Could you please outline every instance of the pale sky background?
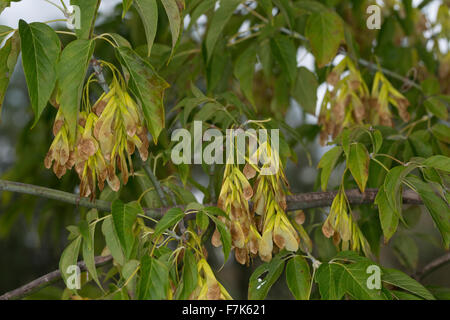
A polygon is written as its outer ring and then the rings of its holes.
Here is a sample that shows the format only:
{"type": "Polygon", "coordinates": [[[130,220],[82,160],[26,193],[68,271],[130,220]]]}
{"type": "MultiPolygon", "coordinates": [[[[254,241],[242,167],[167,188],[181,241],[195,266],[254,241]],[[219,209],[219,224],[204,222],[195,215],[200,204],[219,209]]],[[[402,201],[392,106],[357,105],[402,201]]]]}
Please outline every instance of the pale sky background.
{"type": "MultiPolygon", "coordinates": [[[[23,0],[17,3],[12,2],[10,7],[5,9],[0,18],[0,24],[9,26],[14,28],[18,28],[18,20],[23,19],[29,23],[37,21],[42,22],[51,20],[64,18],[63,14],[54,6],[44,0],[23,0]]],[[[308,52],[303,48],[299,48],[297,56],[298,66],[303,66],[314,71],[314,58],[312,54],[308,52]]],[[[436,0],[425,7],[424,11],[428,19],[432,22],[436,21],[437,11],[443,0],[436,0]]],[[[100,14],[108,15],[118,3],[122,2],[122,0],[102,0],[100,8],[100,14]]],[[[318,87],[318,101],[316,110],[316,114],[319,112],[321,100],[326,90],[325,83],[318,87]]],[[[294,113],[287,116],[287,119],[301,119],[300,114],[301,112],[299,108],[290,108],[289,113],[294,113]]],[[[308,115],[307,122],[313,123],[317,122],[316,118],[308,115]]],[[[422,0],[413,0],[413,6],[417,6],[422,0]]],[[[300,123],[288,121],[289,125],[296,126],[300,123]]],[[[335,63],[341,60],[342,56],[336,56],[335,63]]],[[[52,0],[51,1],[60,5],[60,0],[52,0]]],[[[69,4],[70,0],[64,0],[65,4],[69,4]]],[[[382,4],[382,0],[378,0],[375,2],[382,4]]]]}

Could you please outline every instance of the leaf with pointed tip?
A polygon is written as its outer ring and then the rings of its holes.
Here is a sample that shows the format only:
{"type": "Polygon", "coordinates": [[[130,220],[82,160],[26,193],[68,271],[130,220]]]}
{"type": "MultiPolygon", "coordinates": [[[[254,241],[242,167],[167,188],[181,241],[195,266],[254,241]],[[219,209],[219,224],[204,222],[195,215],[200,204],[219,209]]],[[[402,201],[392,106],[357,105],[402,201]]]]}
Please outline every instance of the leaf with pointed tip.
{"type": "Polygon", "coordinates": [[[158,8],[156,0],[134,0],[134,5],[137,11],[140,16],[144,26],[146,36],[148,51],[148,56],[150,56],[154,40],[156,35],[158,20],[158,8]]]}
{"type": "Polygon", "coordinates": [[[164,231],[173,226],[184,218],[184,212],[179,208],[172,208],[168,210],[158,222],[155,227],[155,231],[153,235],[155,239],[156,238],[161,235],[164,231]]]}
{"type": "Polygon", "coordinates": [[[22,54],[22,61],[32,107],[35,115],[33,126],[37,123],[51,96],[55,86],[56,80],[56,73],[55,66],[60,53],[60,42],[56,33],[52,28],[45,24],[36,22],[28,24],[23,20],[19,20],[19,31],[21,40],[22,54]]]}
{"type": "Polygon", "coordinates": [[[161,300],[166,299],[169,287],[169,271],[166,265],[162,262],[152,257],[146,255],[141,259],[140,279],[137,285],[137,299],[142,300],[161,300]]]}
{"type": "Polygon", "coordinates": [[[209,61],[211,57],[218,39],[222,32],[225,26],[233,14],[238,5],[240,4],[241,0],[220,0],[220,7],[215,11],[210,23],[209,24],[209,28],[207,32],[205,43],[207,55],[207,61],[209,61]]]}
{"type": "Polygon", "coordinates": [[[172,50],[171,57],[173,56],[174,50],[181,32],[182,22],[180,11],[183,9],[179,8],[177,0],[161,0],[162,3],[165,9],[166,13],[168,17],[170,28],[172,36],[172,50]]]}
{"type": "Polygon", "coordinates": [[[383,273],[381,277],[382,281],[395,286],[399,288],[403,289],[423,298],[429,300],[435,300],[434,296],[423,286],[415,280],[410,277],[404,273],[400,271],[395,269],[384,268],[382,269],[383,273]]]}

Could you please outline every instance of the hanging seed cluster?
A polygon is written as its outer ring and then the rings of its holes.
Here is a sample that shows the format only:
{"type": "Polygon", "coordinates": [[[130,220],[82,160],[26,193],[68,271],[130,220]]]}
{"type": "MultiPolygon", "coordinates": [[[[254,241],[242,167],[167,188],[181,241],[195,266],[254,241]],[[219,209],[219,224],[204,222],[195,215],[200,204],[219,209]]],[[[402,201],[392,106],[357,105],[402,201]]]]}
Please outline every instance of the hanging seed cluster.
{"type": "Polygon", "coordinates": [[[113,191],[118,191],[120,187],[120,180],[116,173],[120,172],[123,184],[126,184],[130,175],[133,171],[131,156],[137,148],[141,158],[145,161],[148,157],[148,151],[149,143],[147,131],[137,104],[130,96],[127,91],[123,79],[117,80],[115,72],[110,87],[110,91],[102,95],[92,108],[85,102],[85,110],[80,113],[78,118],[76,138],[72,140],[69,136],[68,125],[60,109],[58,110],[53,128],[54,140],[50,147],[44,162],[47,169],[51,167],[59,179],[69,170],[74,167],[80,179],[80,196],[85,197],[95,198],[96,184],[102,191],[106,181],[113,191]]]}
{"type": "Polygon", "coordinates": [[[211,268],[207,262],[204,257],[197,262],[197,269],[198,275],[197,282],[197,286],[194,290],[189,297],[189,300],[232,300],[232,298],[225,288],[220,283],[216,278],[211,268]]]}
{"type": "Polygon", "coordinates": [[[329,214],[322,227],[323,234],[328,238],[332,237],[333,241],[336,246],[341,245],[341,250],[348,250],[359,251],[362,249],[366,256],[370,255],[368,243],[358,226],[356,222],[354,222],[348,206],[347,199],[344,190],[341,188],[332,203],[329,214]]]}
{"type": "MultiPolygon", "coordinates": [[[[265,261],[270,261],[274,252],[283,249],[294,251],[298,250],[301,239],[309,246],[310,242],[308,235],[303,229],[301,225],[295,225],[300,231],[301,238],[286,215],[286,195],[288,188],[288,184],[281,166],[275,175],[261,175],[261,169],[269,167],[272,161],[281,162],[277,151],[271,148],[270,144],[264,141],[255,152],[266,154],[269,158],[261,168],[248,162],[241,171],[238,164],[227,164],[224,173],[223,183],[218,200],[218,207],[228,214],[230,220],[220,217],[229,228],[236,260],[242,264],[249,264],[250,259],[258,255],[265,261]],[[250,211],[248,202],[250,199],[253,203],[253,207],[250,211]],[[254,180],[253,187],[248,180],[254,180]]],[[[221,245],[219,233],[217,229],[212,236],[212,244],[217,247],[221,245]]]]}
{"type": "Polygon", "coordinates": [[[342,132],[343,128],[356,124],[365,124],[393,126],[392,118],[393,116],[389,108],[389,103],[397,108],[399,116],[406,122],[409,121],[410,116],[407,110],[409,103],[407,99],[391,85],[381,72],[377,72],[374,78],[371,93],[359,71],[355,66],[349,57],[345,57],[330,73],[327,78],[327,83],[332,86],[332,90],[327,90],[321,105],[321,110],[319,116],[319,123],[322,127],[320,138],[321,145],[325,145],[330,135],[334,139],[342,132]]]}

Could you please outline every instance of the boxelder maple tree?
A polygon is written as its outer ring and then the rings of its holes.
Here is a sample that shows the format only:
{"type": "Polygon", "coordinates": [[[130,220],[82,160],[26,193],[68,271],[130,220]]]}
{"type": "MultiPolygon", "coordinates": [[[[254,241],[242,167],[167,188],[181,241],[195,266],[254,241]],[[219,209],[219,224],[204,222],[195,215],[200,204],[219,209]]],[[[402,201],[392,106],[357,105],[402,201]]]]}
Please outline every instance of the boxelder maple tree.
{"type": "MultiPolygon", "coordinates": [[[[449,176],[450,168],[448,109],[450,100],[449,1],[440,1],[436,21],[429,21],[425,13],[430,1],[394,0],[376,1],[324,0],[124,0],[107,17],[98,12],[102,0],[52,1],[61,11],[61,19],[48,22],[19,21],[17,29],[0,25],[0,107],[20,55],[34,117],[17,142],[17,159],[0,181],[2,193],[1,216],[10,217],[19,211],[27,215],[34,213],[36,196],[47,199],[44,209],[58,222],[57,230],[66,227],[70,234],[60,255],[59,271],[2,295],[3,299],[24,298],[62,278],[66,285],[61,298],[84,299],[233,299],[227,282],[218,280],[218,268],[210,263],[211,255],[221,252],[221,265],[228,260],[254,269],[247,286],[249,299],[265,299],[274,284],[283,277],[293,298],[299,299],[432,299],[449,297],[448,289],[423,286],[421,279],[435,267],[450,261],[447,251],[450,244],[449,176]],[[438,237],[433,239],[444,255],[422,270],[417,267],[418,249],[408,230],[417,226],[421,214],[431,218],[438,237]],[[316,170],[317,180],[307,193],[294,193],[302,183],[289,167],[307,164],[316,170]],[[405,270],[384,267],[379,247],[392,247],[405,270]],[[379,4],[380,29],[368,29],[368,6],[379,4]],[[174,139],[176,130],[184,129],[187,137],[198,135],[194,122],[212,136],[200,134],[200,141],[174,139]],[[293,109],[301,111],[300,125],[292,125],[293,109]],[[266,139],[250,133],[260,130],[268,133],[266,139]],[[309,152],[312,146],[320,151],[319,160],[309,152]],[[10,192],[18,193],[23,201],[13,201],[10,192]],[[73,212],[74,204],[78,210],[63,219],[61,212],[73,212]],[[305,56],[314,62],[306,66],[302,63],[305,56]],[[200,155],[201,165],[191,159],[200,155]],[[187,161],[174,161],[174,154],[187,161]],[[266,172],[274,163],[277,170],[266,172]],[[204,161],[208,155],[217,161],[204,161]]],[[[0,12],[6,13],[21,0],[0,0],[0,12]]]]}

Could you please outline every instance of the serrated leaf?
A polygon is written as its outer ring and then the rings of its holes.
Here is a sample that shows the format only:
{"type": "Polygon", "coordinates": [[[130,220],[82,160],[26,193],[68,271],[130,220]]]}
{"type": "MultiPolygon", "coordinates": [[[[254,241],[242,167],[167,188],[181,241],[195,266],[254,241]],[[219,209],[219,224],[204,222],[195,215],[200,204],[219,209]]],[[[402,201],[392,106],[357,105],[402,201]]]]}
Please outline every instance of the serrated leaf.
{"type": "Polygon", "coordinates": [[[400,271],[395,269],[383,268],[383,273],[381,278],[383,282],[388,283],[397,287],[403,289],[423,298],[429,300],[435,300],[434,296],[424,287],[419,283],[404,273],[400,271]]]}
{"type": "Polygon", "coordinates": [[[321,174],[321,187],[323,191],[325,191],[327,187],[329,178],[333,170],[343,151],[343,147],[337,146],[328,151],[324,154],[319,162],[318,167],[322,169],[321,174]]]}
{"type": "Polygon", "coordinates": [[[319,12],[313,12],[308,19],[305,32],[310,42],[314,56],[319,67],[322,67],[332,61],[332,60],[336,55],[340,44],[344,37],[344,30],[342,20],[337,14],[326,11],[321,11],[319,12]]]}
{"type": "Polygon", "coordinates": [[[169,87],[166,81],[159,76],[148,62],[140,57],[138,54],[128,47],[118,47],[116,50],[119,59],[122,65],[126,67],[130,75],[129,84],[131,90],[141,103],[143,113],[146,120],[149,131],[152,134],[154,142],[156,143],[160,133],[165,126],[165,114],[163,102],[164,90],[169,87]]]}
{"type": "Polygon", "coordinates": [[[137,285],[137,299],[142,300],[161,300],[166,299],[169,287],[169,271],[165,264],[158,260],[145,254],[141,261],[140,279],[137,285]]]}
{"type": "Polygon", "coordinates": [[[158,20],[158,8],[156,0],[135,0],[134,5],[137,11],[140,16],[144,26],[146,36],[148,51],[148,56],[150,56],[154,40],[156,35],[158,20]]]}
{"type": "Polygon", "coordinates": [[[183,219],[184,215],[184,212],[179,208],[172,208],[168,210],[158,222],[155,227],[154,237],[156,238],[161,235],[164,231],[170,228],[183,219]]]}
{"type": "Polygon", "coordinates": [[[19,29],[22,51],[22,61],[32,108],[35,115],[33,126],[37,123],[51,96],[55,86],[56,80],[56,71],[55,66],[60,53],[60,42],[58,37],[54,30],[46,24],[37,22],[29,24],[23,20],[19,20],[19,29]]]}
{"type": "Polygon", "coordinates": [[[79,7],[80,9],[80,16],[79,18],[80,28],[75,28],[75,32],[79,39],[87,39],[91,38],[92,34],[93,34],[95,21],[98,8],[100,4],[100,0],[71,0],[70,3],[79,7]]]}
{"type": "Polygon", "coordinates": [[[364,145],[360,143],[350,144],[350,147],[347,165],[355,180],[358,185],[361,192],[364,192],[368,177],[369,164],[370,160],[368,152],[364,145]]]}
{"type": "Polygon", "coordinates": [[[113,201],[111,208],[112,217],[114,226],[121,245],[124,251],[126,258],[129,260],[132,249],[134,243],[133,226],[136,220],[138,214],[144,213],[138,202],[132,202],[125,204],[119,199],[113,201]]]}
{"type": "Polygon", "coordinates": [[[318,82],[316,76],[310,71],[304,67],[300,67],[298,70],[296,79],[295,84],[292,90],[292,95],[302,108],[306,112],[315,115],[316,110],[317,94],[318,82]]]}
{"type": "Polygon", "coordinates": [[[71,41],[64,49],[56,68],[59,94],[59,105],[68,124],[70,133],[72,139],[75,139],[77,119],[81,101],[83,85],[90,60],[94,50],[95,42],[91,40],[80,40],[71,41]]]}
{"type": "Polygon", "coordinates": [[[209,28],[206,36],[205,43],[207,55],[207,61],[209,61],[211,57],[215,47],[217,41],[229,19],[230,19],[234,11],[240,3],[240,0],[220,0],[220,7],[214,13],[209,24],[209,28]]]}
{"type": "Polygon", "coordinates": [[[108,216],[103,222],[102,227],[102,232],[104,236],[107,247],[111,253],[115,262],[116,262],[120,265],[124,265],[125,260],[123,251],[120,244],[120,241],[114,228],[112,216],[108,216]]]}
{"type": "Polygon", "coordinates": [[[251,276],[249,281],[248,298],[250,300],[261,300],[265,299],[270,289],[280,276],[282,274],[284,266],[284,261],[278,257],[274,257],[270,262],[262,264],[255,270],[251,276]]]}
{"type": "Polygon", "coordinates": [[[289,260],[286,266],[286,280],[288,287],[293,295],[298,300],[309,300],[310,293],[312,282],[309,266],[305,259],[301,256],[296,256],[289,260]]]}

